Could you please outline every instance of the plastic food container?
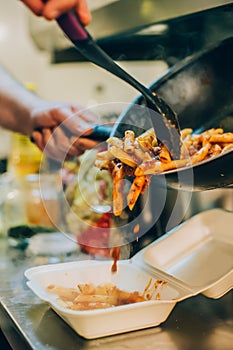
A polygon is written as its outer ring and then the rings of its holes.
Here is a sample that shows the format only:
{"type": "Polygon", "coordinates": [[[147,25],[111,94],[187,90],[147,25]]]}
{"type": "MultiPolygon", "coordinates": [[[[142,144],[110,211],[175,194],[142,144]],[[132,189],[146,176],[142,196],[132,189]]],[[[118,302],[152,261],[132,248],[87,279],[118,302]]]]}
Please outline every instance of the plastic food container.
{"type": "Polygon", "coordinates": [[[211,298],[219,298],[233,287],[233,237],[231,233],[233,225],[233,213],[218,209],[213,209],[197,215],[162,237],[139,252],[131,260],[118,261],[118,268],[116,273],[111,272],[112,261],[95,261],[91,260],[39,266],[31,268],[25,271],[28,286],[39,298],[49,303],[52,309],[80,335],[88,339],[96,338],[146,328],[159,325],[166,320],[177,302],[201,293],[211,298]],[[107,283],[111,283],[128,292],[138,291],[142,293],[151,278],[154,282],[162,280],[166,282],[159,290],[159,300],[152,300],[103,309],[79,311],[71,310],[61,306],[57,302],[57,296],[46,291],[49,284],[61,285],[67,287],[75,287],[80,283],[93,283],[97,285],[107,283]]]}

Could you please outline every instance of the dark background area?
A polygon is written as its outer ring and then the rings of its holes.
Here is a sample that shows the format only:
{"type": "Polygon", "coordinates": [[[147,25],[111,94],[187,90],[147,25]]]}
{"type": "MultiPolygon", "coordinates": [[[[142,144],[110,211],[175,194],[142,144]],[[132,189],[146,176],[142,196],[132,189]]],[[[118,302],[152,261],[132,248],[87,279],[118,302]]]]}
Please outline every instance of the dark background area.
{"type": "MultiPolygon", "coordinates": [[[[233,4],[227,5],[166,21],[160,24],[166,24],[167,30],[154,34],[153,31],[146,33],[142,30],[134,32],[133,31],[116,36],[113,36],[97,40],[98,44],[115,60],[122,61],[127,61],[164,60],[171,66],[180,60],[218,41],[233,35],[233,4]]],[[[85,58],[72,46],[66,49],[53,51],[52,59],[52,63],[79,62],[85,61],[85,58]]],[[[145,30],[150,28],[141,28],[145,30]]]]}

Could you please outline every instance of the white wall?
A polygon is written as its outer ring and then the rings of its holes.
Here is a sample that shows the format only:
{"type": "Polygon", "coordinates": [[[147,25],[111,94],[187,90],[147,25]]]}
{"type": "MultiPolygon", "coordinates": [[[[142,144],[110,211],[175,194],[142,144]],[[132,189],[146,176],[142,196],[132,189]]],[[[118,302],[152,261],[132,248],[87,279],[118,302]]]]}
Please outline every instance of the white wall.
{"type": "MultiPolygon", "coordinates": [[[[135,90],[117,78],[90,63],[55,64],[50,64],[50,55],[47,53],[38,49],[33,42],[29,34],[28,27],[28,11],[24,5],[18,1],[14,0],[0,0],[0,61],[16,78],[22,82],[29,81],[35,83],[38,94],[45,98],[53,100],[61,100],[74,101],[86,106],[111,102],[130,102],[139,94],[135,90]]],[[[120,62],[123,67],[145,84],[149,84],[162,74],[167,69],[167,65],[163,62],[120,62]]],[[[41,18],[34,18],[38,21],[46,21],[41,18]]]]}

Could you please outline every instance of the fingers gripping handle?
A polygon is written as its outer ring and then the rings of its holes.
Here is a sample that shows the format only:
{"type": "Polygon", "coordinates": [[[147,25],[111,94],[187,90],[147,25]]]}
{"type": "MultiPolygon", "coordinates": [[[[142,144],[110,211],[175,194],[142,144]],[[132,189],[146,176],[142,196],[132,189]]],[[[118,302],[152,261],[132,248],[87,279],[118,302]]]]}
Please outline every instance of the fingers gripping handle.
{"type": "Polygon", "coordinates": [[[88,39],[89,35],[88,34],[73,12],[69,12],[60,16],[57,20],[57,22],[60,27],[67,36],[72,42],[76,42],[80,40],[84,40],[88,39]]]}

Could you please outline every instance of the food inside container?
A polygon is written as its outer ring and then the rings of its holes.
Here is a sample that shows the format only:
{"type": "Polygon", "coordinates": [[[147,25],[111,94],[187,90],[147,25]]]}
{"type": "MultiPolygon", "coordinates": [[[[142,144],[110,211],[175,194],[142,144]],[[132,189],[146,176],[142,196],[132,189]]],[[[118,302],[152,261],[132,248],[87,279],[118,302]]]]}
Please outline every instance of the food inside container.
{"type": "Polygon", "coordinates": [[[230,230],[233,224],[233,213],[218,209],[214,209],[199,214],[189,220],[139,252],[131,259],[118,261],[117,271],[112,273],[112,260],[102,261],[90,260],[33,267],[24,272],[28,280],[27,284],[38,297],[49,303],[53,310],[79,334],[88,339],[101,337],[156,326],[166,321],[177,302],[201,293],[212,298],[217,298],[223,295],[233,287],[233,263],[232,258],[233,242],[230,230]],[[51,289],[61,288],[66,292],[77,291],[77,285],[84,287],[104,288],[111,285],[129,294],[137,292],[142,296],[148,286],[154,288],[154,297],[149,300],[104,308],[87,310],[74,310],[59,302],[59,291],[51,294],[51,289]]]}
{"type": "Polygon", "coordinates": [[[160,300],[162,290],[167,284],[165,281],[159,280],[152,281],[152,277],[148,282],[143,291],[143,292],[136,291],[129,292],[121,289],[112,283],[107,283],[96,285],[92,283],[87,283],[79,284],[74,288],[64,287],[60,285],[56,285],[52,284],[47,287],[47,291],[58,296],[57,303],[61,306],[71,310],[91,310],[116,307],[118,306],[153,300],[160,300]]]}

